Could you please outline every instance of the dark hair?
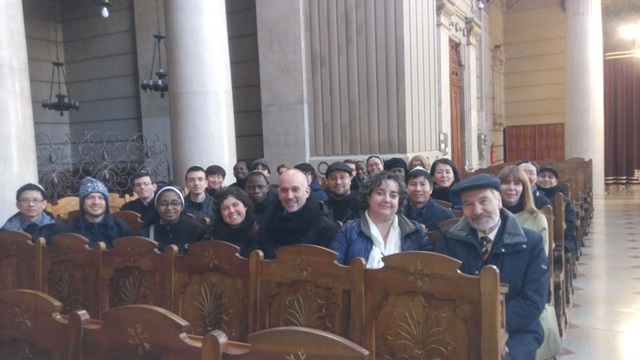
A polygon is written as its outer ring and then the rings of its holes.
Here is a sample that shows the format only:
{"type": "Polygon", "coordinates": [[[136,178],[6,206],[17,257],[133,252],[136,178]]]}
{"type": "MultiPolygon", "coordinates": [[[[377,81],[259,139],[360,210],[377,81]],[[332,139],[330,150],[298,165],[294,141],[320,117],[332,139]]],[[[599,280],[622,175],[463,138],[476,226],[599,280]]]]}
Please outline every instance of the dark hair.
{"type": "Polygon", "coordinates": [[[27,183],[19,188],[16,193],[16,201],[19,201],[20,199],[21,194],[25,191],[36,191],[40,192],[44,200],[48,199],[47,198],[47,195],[44,189],[39,185],[31,183],[27,183]]]}
{"type": "Polygon", "coordinates": [[[250,172],[249,173],[247,177],[247,184],[249,180],[249,179],[255,177],[261,177],[266,181],[267,185],[269,185],[269,181],[267,176],[262,172],[258,170],[254,170],[250,172]]]}
{"type": "Polygon", "coordinates": [[[521,160],[523,161],[518,161],[516,164],[516,166],[518,166],[522,164],[530,164],[534,166],[536,170],[536,175],[539,171],[539,167],[537,163],[533,161],[529,160],[521,160]]]}
{"type": "Polygon", "coordinates": [[[302,162],[304,163],[299,163],[294,166],[294,168],[299,170],[303,172],[304,173],[310,173],[312,177],[315,177],[316,173],[316,171],[314,167],[311,164],[302,162]]]}
{"type": "Polygon", "coordinates": [[[415,167],[414,170],[410,171],[405,177],[405,182],[408,186],[409,181],[413,179],[418,177],[423,176],[426,178],[430,185],[431,189],[433,189],[434,185],[434,181],[432,175],[431,177],[430,173],[425,170],[423,171],[415,171],[415,167]]]}
{"type": "Polygon", "coordinates": [[[437,167],[437,165],[442,164],[450,166],[454,174],[454,180],[452,184],[458,183],[461,179],[457,168],[453,162],[453,161],[447,158],[441,158],[434,161],[431,166],[430,173],[431,177],[435,176],[435,172],[437,167]]]}
{"type": "Polygon", "coordinates": [[[185,182],[187,179],[187,175],[192,172],[203,172],[206,176],[206,172],[205,169],[200,166],[190,166],[185,173],[185,182]]]}
{"type": "Polygon", "coordinates": [[[205,174],[206,176],[215,175],[221,175],[224,179],[226,176],[226,171],[221,166],[217,165],[212,165],[206,168],[205,174]]]}
{"type": "Polygon", "coordinates": [[[153,176],[149,171],[142,170],[137,172],[132,175],[131,179],[132,185],[135,181],[136,180],[145,177],[149,177],[152,183],[155,183],[153,176]]]}
{"type": "Polygon", "coordinates": [[[253,203],[248,194],[242,189],[236,186],[227,186],[217,191],[215,195],[214,206],[214,212],[217,219],[222,219],[221,209],[221,205],[223,201],[230,197],[233,197],[240,201],[247,209],[247,211],[253,211],[253,203]]]}
{"type": "Polygon", "coordinates": [[[343,161],[346,164],[353,164],[354,166],[356,165],[356,161],[355,161],[351,159],[347,159],[343,161]]]}
{"type": "Polygon", "coordinates": [[[364,211],[369,208],[368,200],[374,190],[381,186],[383,182],[393,181],[397,183],[399,189],[398,193],[399,197],[397,214],[401,214],[404,207],[404,204],[408,195],[408,192],[405,184],[400,176],[394,173],[387,171],[381,171],[367,178],[360,186],[359,193],[364,211]]]}

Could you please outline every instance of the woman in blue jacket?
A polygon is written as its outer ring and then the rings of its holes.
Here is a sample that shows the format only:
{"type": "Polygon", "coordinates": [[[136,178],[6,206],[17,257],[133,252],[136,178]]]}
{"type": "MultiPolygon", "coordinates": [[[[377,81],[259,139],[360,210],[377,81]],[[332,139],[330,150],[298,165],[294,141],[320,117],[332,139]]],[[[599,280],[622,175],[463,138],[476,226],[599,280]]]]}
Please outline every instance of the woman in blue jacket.
{"type": "Polygon", "coordinates": [[[382,171],[373,175],[361,185],[360,193],[365,211],[360,219],[348,221],[335,236],[329,248],[338,253],[338,262],[345,265],[349,265],[354,257],[360,257],[365,259],[367,268],[379,268],[384,265],[382,260],[384,256],[403,251],[420,250],[431,251],[432,246],[427,237],[424,227],[418,223],[408,219],[400,213],[408,194],[405,184],[399,176],[386,171],[382,171]]]}

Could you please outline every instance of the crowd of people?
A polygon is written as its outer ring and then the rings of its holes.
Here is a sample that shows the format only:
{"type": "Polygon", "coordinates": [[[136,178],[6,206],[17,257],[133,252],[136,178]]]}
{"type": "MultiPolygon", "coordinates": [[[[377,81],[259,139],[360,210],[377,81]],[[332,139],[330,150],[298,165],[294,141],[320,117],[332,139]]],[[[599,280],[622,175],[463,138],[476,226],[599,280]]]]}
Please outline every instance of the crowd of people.
{"type": "MultiPolygon", "coordinates": [[[[422,156],[416,155],[407,162],[400,158],[385,159],[378,155],[371,155],[364,161],[345,160],[332,163],[326,169],[323,181],[312,164],[278,165],[279,182],[274,186],[270,182],[271,166],[266,159],[258,159],[249,165],[239,161],[233,168],[234,183],[225,187],[226,170],[217,164],[208,167],[192,166],[187,170],[184,178],[186,190],[172,184],[159,188],[149,172],[135,173],[131,185],[137,197],[120,208],[139,213],[144,224],[139,234],[157,242],[159,252],[169,245],[176,245],[182,254],[189,252],[189,244],[210,239],[222,240],[237,245],[241,256],[247,257],[255,249],[261,250],[267,259],[275,258],[280,247],[293,244],[312,244],[335,250],[338,263],[348,265],[356,256],[365,259],[367,268],[382,268],[385,255],[412,250],[438,252],[461,260],[461,272],[477,276],[482,267],[490,264],[498,267],[502,282],[509,285],[506,304],[509,357],[513,359],[534,359],[545,337],[540,317],[548,298],[549,279],[548,254],[548,225],[544,216],[538,212],[559,191],[557,171],[550,167],[539,168],[533,161],[523,161],[516,165],[504,167],[498,176],[481,174],[462,179],[456,165],[447,158],[438,159],[431,164],[422,156]],[[456,225],[440,230],[437,224],[455,217],[454,210],[463,213],[456,225]],[[441,231],[435,246],[428,238],[427,231],[441,231]],[[441,200],[451,204],[447,208],[435,200],[441,200]]],[[[84,235],[92,247],[101,241],[109,249],[114,240],[132,234],[130,226],[110,213],[108,188],[101,182],[88,176],[82,180],[79,193],[79,215],[66,222],[57,221],[46,209],[47,199],[45,190],[38,184],[26,184],[16,191],[16,203],[18,212],[7,220],[1,230],[23,230],[35,238],[44,237],[49,244],[56,234],[70,232],[84,235]]],[[[565,197],[566,226],[565,245],[569,252],[577,251],[574,232],[576,218],[570,201],[565,197]]]]}

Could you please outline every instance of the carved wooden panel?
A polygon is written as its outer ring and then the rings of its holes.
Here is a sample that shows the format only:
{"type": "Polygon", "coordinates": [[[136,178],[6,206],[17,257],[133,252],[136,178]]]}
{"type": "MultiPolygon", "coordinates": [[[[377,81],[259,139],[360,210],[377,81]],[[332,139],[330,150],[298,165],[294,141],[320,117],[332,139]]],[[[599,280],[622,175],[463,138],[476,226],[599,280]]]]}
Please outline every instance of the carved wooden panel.
{"type": "Polygon", "coordinates": [[[41,284],[39,271],[42,265],[41,260],[42,248],[44,244],[39,240],[37,245],[31,242],[31,236],[21,231],[4,231],[0,233],[0,291],[5,291],[15,289],[25,289],[40,290],[41,284]]]}
{"type": "Polygon", "coordinates": [[[361,331],[351,313],[353,304],[363,301],[363,288],[358,288],[358,285],[363,285],[361,278],[364,273],[364,264],[359,262],[353,267],[343,266],[336,263],[336,253],[321,247],[306,245],[296,245],[277,249],[275,260],[262,260],[256,253],[252,254],[252,277],[258,279],[257,290],[254,294],[258,313],[258,330],[286,326],[302,326],[327,331],[360,342],[361,331]]]}
{"type": "Polygon", "coordinates": [[[89,248],[87,239],[77,234],[66,233],[57,235],[52,239],[51,245],[43,248],[43,292],[55,298],[62,303],[63,307],[61,313],[68,314],[72,311],[81,309],[86,310],[93,318],[98,318],[100,310],[100,297],[101,255],[105,245],[100,244],[94,248],[89,248]]]}
{"type": "Polygon", "coordinates": [[[181,255],[176,258],[176,271],[174,285],[176,295],[173,304],[173,311],[191,324],[191,330],[194,334],[202,335],[211,330],[221,330],[225,332],[228,338],[234,341],[246,341],[248,332],[248,325],[253,313],[250,309],[249,304],[250,293],[249,260],[238,255],[239,248],[231,244],[220,241],[204,241],[191,244],[189,254],[181,255]]]}
{"type": "Polygon", "coordinates": [[[0,293],[0,359],[60,359],[67,358],[68,347],[68,321],[60,317],[61,304],[54,299],[42,293],[30,290],[13,290],[0,293]]]}
{"type": "Polygon", "coordinates": [[[110,307],[114,307],[126,305],[141,304],[157,305],[157,301],[160,289],[158,285],[161,284],[160,275],[150,271],[144,271],[136,267],[130,266],[123,269],[115,269],[114,274],[109,283],[109,301],[110,307]]]}

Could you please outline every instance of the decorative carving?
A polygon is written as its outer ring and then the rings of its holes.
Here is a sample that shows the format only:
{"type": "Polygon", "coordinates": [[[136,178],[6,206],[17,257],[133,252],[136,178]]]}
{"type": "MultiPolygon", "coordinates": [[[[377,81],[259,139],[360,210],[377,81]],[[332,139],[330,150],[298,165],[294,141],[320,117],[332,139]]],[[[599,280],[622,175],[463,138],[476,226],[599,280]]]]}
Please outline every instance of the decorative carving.
{"type": "Polygon", "coordinates": [[[307,356],[307,355],[304,349],[303,348],[299,350],[297,354],[292,354],[285,356],[285,359],[288,360],[305,360],[307,356]]]}
{"type": "Polygon", "coordinates": [[[415,266],[409,266],[408,269],[410,274],[409,279],[410,282],[415,282],[417,285],[422,286],[427,286],[429,282],[428,274],[430,276],[430,272],[426,270],[423,270],[420,263],[418,263],[418,265],[414,267],[415,266]]]}
{"type": "Polygon", "coordinates": [[[395,321],[391,330],[386,333],[386,338],[392,342],[395,354],[400,354],[393,357],[387,355],[384,359],[429,359],[436,358],[447,355],[455,345],[451,340],[447,331],[447,315],[431,309],[422,296],[416,296],[409,305],[408,309],[405,307],[394,309],[395,321]]]}
{"type": "Polygon", "coordinates": [[[502,131],[504,126],[503,103],[503,68],[506,57],[503,45],[498,43],[492,50],[492,62],[493,92],[492,96],[493,104],[493,130],[502,131]]]}
{"type": "Polygon", "coordinates": [[[145,340],[148,338],[148,334],[145,332],[140,324],[137,324],[133,327],[128,327],[127,332],[129,336],[128,342],[128,346],[133,347],[135,350],[136,354],[140,357],[144,355],[144,353],[151,351],[151,345],[145,340]]]}
{"type": "Polygon", "coordinates": [[[127,250],[128,255],[130,256],[131,260],[132,263],[136,263],[138,259],[138,254],[130,247],[128,247],[127,250]]]}
{"type": "Polygon", "coordinates": [[[220,264],[220,263],[216,256],[212,250],[207,250],[205,254],[205,261],[208,265],[210,270],[211,269],[212,269],[220,264]]]}
{"type": "Polygon", "coordinates": [[[65,261],[54,266],[49,282],[52,286],[52,295],[63,304],[62,314],[67,314],[74,310],[83,308],[83,300],[85,296],[85,290],[84,286],[85,282],[75,269],[73,264],[65,261]]]}
{"type": "Polygon", "coordinates": [[[199,317],[195,324],[197,333],[202,334],[214,330],[221,330],[230,335],[235,335],[235,329],[228,330],[226,324],[232,313],[226,293],[227,293],[223,287],[215,284],[215,280],[212,276],[213,283],[211,286],[213,290],[210,287],[209,283],[205,283],[193,290],[196,296],[195,303],[199,317]]]}
{"type": "Polygon", "coordinates": [[[29,328],[33,327],[32,316],[31,312],[26,309],[24,305],[21,305],[13,309],[17,313],[15,320],[17,326],[21,332],[25,332],[29,328]]]}
{"type": "MultiPolygon", "coordinates": [[[[2,291],[15,289],[17,281],[16,280],[17,275],[15,267],[7,266],[2,266],[0,273],[0,290],[2,291]]],[[[5,265],[4,263],[1,265],[5,265]]]]}
{"type": "Polygon", "coordinates": [[[333,328],[327,319],[326,302],[319,297],[308,287],[306,287],[293,296],[287,297],[286,302],[286,311],[283,315],[280,321],[280,326],[290,326],[290,325],[320,329],[333,328]]]}
{"type": "Polygon", "coordinates": [[[307,263],[305,254],[300,257],[296,258],[296,268],[302,278],[308,278],[310,275],[312,270],[307,263]]]}
{"type": "Polygon", "coordinates": [[[145,280],[143,272],[139,269],[132,268],[128,268],[118,272],[114,277],[110,285],[112,293],[118,294],[114,297],[115,306],[135,304],[151,304],[150,299],[151,292],[149,287],[149,283],[145,280]]]}

